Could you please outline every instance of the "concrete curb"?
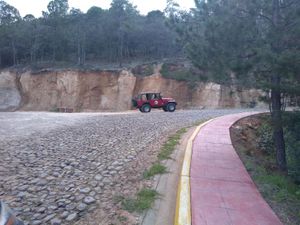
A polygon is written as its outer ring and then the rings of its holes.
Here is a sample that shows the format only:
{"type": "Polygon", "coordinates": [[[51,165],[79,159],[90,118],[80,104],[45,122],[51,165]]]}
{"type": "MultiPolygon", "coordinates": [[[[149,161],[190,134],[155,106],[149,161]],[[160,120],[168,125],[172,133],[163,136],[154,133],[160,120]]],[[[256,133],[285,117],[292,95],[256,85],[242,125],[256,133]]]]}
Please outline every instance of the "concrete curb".
{"type": "Polygon", "coordinates": [[[182,166],[178,187],[176,206],[176,210],[174,224],[177,225],[191,225],[191,219],[192,221],[191,212],[191,202],[190,181],[190,169],[192,153],[193,142],[198,133],[199,133],[200,129],[213,120],[213,119],[210,120],[205,122],[199,125],[189,139],[186,147],[185,154],[182,166]]]}

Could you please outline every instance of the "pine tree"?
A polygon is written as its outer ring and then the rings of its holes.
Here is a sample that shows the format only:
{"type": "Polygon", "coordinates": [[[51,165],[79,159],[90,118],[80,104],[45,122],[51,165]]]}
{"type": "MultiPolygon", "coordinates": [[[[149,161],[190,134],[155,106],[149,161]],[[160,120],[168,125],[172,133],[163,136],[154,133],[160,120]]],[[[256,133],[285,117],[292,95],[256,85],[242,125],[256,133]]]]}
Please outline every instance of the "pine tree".
{"type": "Polygon", "coordinates": [[[214,74],[215,79],[223,83],[229,81],[233,72],[241,84],[249,86],[250,85],[270,91],[270,106],[274,131],[273,133],[278,167],[283,171],[287,170],[282,124],[283,96],[293,93],[297,95],[299,86],[300,66],[300,2],[293,0],[257,0],[253,1],[245,0],[196,0],[196,9],[191,12],[188,16],[184,15],[180,17],[180,22],[174,23],[181,37],[181,41],[185,43],[185,47],[189,57],[194,64],[202,70],[214,74]]]}

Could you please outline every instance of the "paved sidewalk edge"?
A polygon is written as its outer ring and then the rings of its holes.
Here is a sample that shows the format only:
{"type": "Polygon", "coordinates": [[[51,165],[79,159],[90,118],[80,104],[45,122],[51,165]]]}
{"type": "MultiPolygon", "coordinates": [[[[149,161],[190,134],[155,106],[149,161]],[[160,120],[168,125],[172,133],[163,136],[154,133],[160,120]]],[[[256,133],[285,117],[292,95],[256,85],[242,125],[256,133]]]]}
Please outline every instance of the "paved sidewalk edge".
{"type": "Polygon", "coordinates": [[[190,169],[192,153],[193,142],[195,138],[199,132],[201,128],[212,121],[214,119],[211,119],[199,125],[189,139],[185,150],[184,160],[183,161],[182,168],[179,180],[178,187],[176,206],[176,210],[174,224],[177,225],[191,225],[191,203],[190,198],[191,194],[190,189],[190,169]]]}

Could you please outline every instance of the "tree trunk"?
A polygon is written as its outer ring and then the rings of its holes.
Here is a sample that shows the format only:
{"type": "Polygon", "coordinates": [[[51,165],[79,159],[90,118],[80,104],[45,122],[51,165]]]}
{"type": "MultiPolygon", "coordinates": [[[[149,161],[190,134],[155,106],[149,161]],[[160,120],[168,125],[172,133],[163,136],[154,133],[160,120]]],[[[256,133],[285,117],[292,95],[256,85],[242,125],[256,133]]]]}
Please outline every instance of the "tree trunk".
{"type": "Polygon", "coordinates": [[[82,56],[81,51],[81,44],[79,39],[78,37],[77,44],[77,64],[79,65],[83,64],[82,63],[81,54],[82,56]]]}
{"type": "MultiPolygon", "coordinates": [[[[277,165],[281,171],[286,172],[287,168],[285,148],[285,143],[284,139],[282,123],[281,106],[282,106],[281,101],[281,87],[280,89],[281,80],[279,74],[273,72],[271,79],[272,88],[271,93],[271,110],[273,129],[273,135],[276,151],[276,155],[277,165]]],[[[280,23],[280,0],[273,0],[273,11],[272,20],[275,30],[279,31],[278,27],[280,23]]],[[[272,49],[274,53],[280,53],[280,45],[277,39],[272,45],[272,49]]]]}
{"type": "Polygon", "coordinates": [[[122,33],[118,34],[120,35],[119,38],[119,66],[122,67],[123,63],[123,43],[124,45],[123,41],[124,42],[123,38],[123,34],[122,33]]]}
{"type": "Polygon", "coordinates": [[[16,50],[15,43],[16,42],[12,41],[12,47],[13,61],[13,65],[15,66],[17,62],[16,61],[16,53],[17,55],[16,50]]]}
{"type": "Polygon", "coordinates": [[[288,171],[287,170],[286,156],[285,149],[285,143],[284,139],[282,123],[281,107],[281,103],[280,82],[280,78],[278,75],[274,74],[272,77],[272,84],[274,85],[271,91],[271,106],[272,112],[271,110],[273,129],[273,135],[276,151],[276,156],[277,164],[280,170],[284,172],[288,171]]]}

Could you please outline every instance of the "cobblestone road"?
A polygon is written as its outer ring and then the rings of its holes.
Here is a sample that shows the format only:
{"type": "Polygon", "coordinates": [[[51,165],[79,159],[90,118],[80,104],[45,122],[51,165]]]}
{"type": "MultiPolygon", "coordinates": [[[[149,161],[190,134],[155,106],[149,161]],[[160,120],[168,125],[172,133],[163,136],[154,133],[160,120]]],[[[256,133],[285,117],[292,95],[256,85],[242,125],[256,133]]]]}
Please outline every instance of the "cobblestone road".
{"type": "Polygon", "coordinates": [[[158,150],[169,134],[182,127],[193,124],[198,121],[226,114],[240,112],[246,110],[195,110],[193,111],[178,111],[174,113],[165,113],[161,111],[154,111],[148,114],[137,113],[113,114],[88,113],[78,114],[36,113],[23,112],[9,113],[0,113],[0,198],[13,208],[20,218],[28,224],[77,224],[109,224],[102,220],[102,216],[109,218],[114,217],[113,198],[115,194],[125,194],[138,189],[137,182],[141,177],[144,170],[153,161],[158,150]],[[88,219],[97,212],[97,219],[88,219]]]}

